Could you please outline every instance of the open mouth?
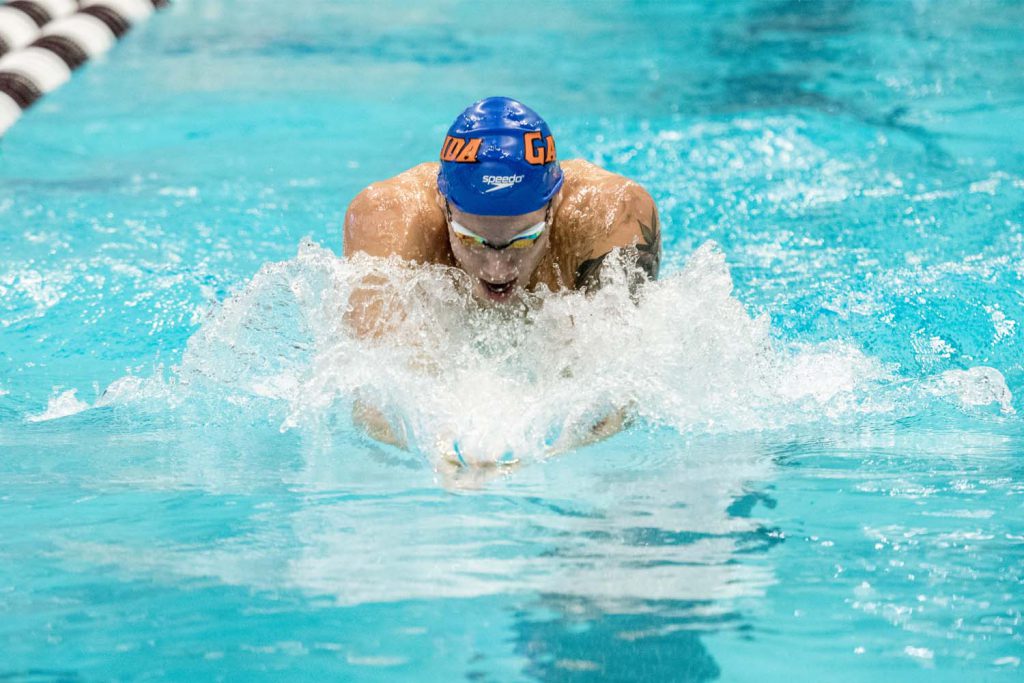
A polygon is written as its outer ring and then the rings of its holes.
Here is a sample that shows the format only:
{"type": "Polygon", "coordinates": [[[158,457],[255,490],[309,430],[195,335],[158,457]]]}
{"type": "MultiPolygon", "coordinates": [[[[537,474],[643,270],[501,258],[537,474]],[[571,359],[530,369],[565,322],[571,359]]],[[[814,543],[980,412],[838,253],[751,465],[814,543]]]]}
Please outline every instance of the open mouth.
{"type": "Polygon", "coordinates": [[[503,298],[511,293],[516,283],[515,279],[502,283],[493,283],[485,280],[481,280],[485,290],[493,298],[503,298]]]}

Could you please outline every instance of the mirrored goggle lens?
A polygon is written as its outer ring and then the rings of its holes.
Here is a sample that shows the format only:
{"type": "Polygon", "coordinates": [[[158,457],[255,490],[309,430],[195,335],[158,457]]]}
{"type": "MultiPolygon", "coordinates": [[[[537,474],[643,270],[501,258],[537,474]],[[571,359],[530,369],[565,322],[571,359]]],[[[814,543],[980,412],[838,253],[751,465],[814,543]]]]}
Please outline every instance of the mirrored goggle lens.
{"type": "Polygon", "coordinates": [[[531,247],[542,235],[547,221],[541,221],[513,237],[507,244],[499,246],[493,245],[483,238],[470,231],[456,221],[451,220],[453,230],[461,243],[468,247],[486,246],[499,249],[509,248],[520,249],[531,247]]]}

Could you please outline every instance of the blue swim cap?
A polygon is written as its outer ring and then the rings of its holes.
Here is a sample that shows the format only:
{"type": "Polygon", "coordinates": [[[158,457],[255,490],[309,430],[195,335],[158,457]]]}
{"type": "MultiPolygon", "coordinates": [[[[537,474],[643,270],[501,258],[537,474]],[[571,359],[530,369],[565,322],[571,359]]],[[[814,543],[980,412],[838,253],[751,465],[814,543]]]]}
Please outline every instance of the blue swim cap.
{"type": "Polygon", "coordinates": [[[503,97],[490,97],[474,103],[457,117],[448,132],[440,154],[441,163],[437,181],[439,192],[461,211],[481,215],[518,215],[532,212],[544,207],[562,185],[563,175],[556,158],[554,139],[547,124],[537,113],[514,99],[503,97]]]}

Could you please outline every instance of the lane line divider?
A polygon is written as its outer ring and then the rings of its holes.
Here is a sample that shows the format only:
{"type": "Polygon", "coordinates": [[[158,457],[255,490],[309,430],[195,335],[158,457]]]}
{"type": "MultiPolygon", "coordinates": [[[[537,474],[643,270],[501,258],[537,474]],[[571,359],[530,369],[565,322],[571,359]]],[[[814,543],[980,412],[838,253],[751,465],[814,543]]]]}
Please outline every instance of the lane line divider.
{"type": "Polygon", "coordinates": [[[11,0],[0,6],[0,137],[40,98],[70,80],[72,72],[90,59],[106,52],[134,25],[146,20],[155,11],[168,5],[170,0],[11,0]]]}
{"type": "Polygon", "coordinates": [[[0,56],[26,46],[39,36],[43,27],[51,21],[73,14],[80,8],[77,0],[12,0],[0,6],[0,56]]]}

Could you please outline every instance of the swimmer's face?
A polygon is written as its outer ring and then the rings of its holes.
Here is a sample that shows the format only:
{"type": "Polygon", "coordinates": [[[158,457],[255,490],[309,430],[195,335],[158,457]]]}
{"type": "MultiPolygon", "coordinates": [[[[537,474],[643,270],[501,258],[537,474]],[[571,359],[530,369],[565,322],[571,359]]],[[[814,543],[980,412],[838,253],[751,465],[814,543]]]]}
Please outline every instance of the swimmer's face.
{"type": "Polygon", "coordinates": [[[452,251],[459,266],[474,279],[473,292],[479,300],[501,302],[509,300],[517,288],[525,288],[549,247],[551,222],[555,207],[550,203],[535,212],[512,216],[486,216],[462,212],[449,204],[448,233],[452,251]],[[540,236],[530,240],[539,228],[540,236]]]}

